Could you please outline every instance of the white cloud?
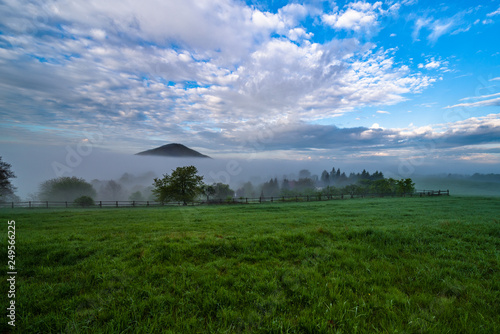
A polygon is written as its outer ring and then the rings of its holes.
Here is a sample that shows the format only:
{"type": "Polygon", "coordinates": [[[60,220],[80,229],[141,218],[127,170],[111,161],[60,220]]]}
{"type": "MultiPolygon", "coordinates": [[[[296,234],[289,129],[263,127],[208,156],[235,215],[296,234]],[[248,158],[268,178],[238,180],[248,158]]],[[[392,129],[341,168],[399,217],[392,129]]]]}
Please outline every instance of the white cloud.
{"type": "Polygon", "coordinates": [[[358,11],[351,9],[349,9],[341,15],[338,15],[335,21],[334,26],[337,28],[358,31],[363,28],[368,29],[366,28],[372,27],[376,25],[376,16],[372,13],[366,13],[358,11]]]}
{"type": "MultiPolygon", "coordinates": [[[[412,36],[413,40],[418,40],[421,33],[425,29],[428,33],[427,38],[433,45],[437,42],[439,38],[447,34],[455,35],[461,33],[469,31],[472,26],[463,18],[471,12],[469,11],[461,11],[450,17],[443,17],[437,19],[433,17],[420,17],[414,18],[415,20],[412,36]]],[[[477,25],[477,22],[473,23],[477,25]]]]}
{"type": "Polygon", "coordinates": [[[412,36],[413,40],[418,40],[421,29],[427,26],[431,23],[432,20],[428,18],[418,18],[415,22],[414,31],[413,29],[412,36]]]}
{"type": "MultiPolygon", "coordinates": [[[[50,5],[35,4],[40,8],[45,8],[42,22],[54,20],[61,20],[71,27],[106,32],[109,38],[126,36],[129,41],[143,41],[152,42],[161,46],[168,46],[173,43],[196,52],[210,52],[210,57],[215,54],[213,49],[224,54],[238,57],[251,51],[255,43],[269,38],[271,32],[286,32],[296,20],[308,14],[304,6],[296,5],[290,5],[283,8],[280,13],[274,14],[253,9],[238,2],[226,0],[200,1],[191,0],[181,1],[171,1],[151,0],[140,2],[130,2],[125,5],[119,0],[101,1],[91,0],[84,2],[56,2],[50,5]]],[[[21,1],[18,5],[20,8],[31,7],[21,1]]]]}
{"type": "Polygon", "coordinates": [[[487,14],[487,17],[491,17],[493,16],[500,15],[500,7],[495,11],[487,14]]]}
{"type": "Polygon", "coordinates": [[[449,63],[448,61],[444,61],[440,59],[436,60],[434,57],[429,58],[425,64],[423,63],[418,64],[418,68],[430,70],[438,70],[438,69],[442,71],[449,71],[448,67],[447,67],[449,63]]]}
{"type": "Polygon", "coordinates": [[[449,134],[466,133],[475,133],[479,131],[488,131],[488,129],[496,129],[497,133],[500,129],[500,114],[488,114],[490,115],[479,117],[474,117],[460,121],[439,125],[434,126],[437,127],[441,127],[445,132],[449,134]]]}
{"type": "Polygon", "coordinates": [[[461,28],[459,28],[455,30],[452,33],[451,31],[451,35],[455,35],[460,33],[469,31],[471,27],[471,25],[468,25],[468,26],[461,28]]]}
{"type": "Polygon", "coordinates": [[[357,32],[373,33],[373,30],[377,30],[379,16],[383,14],[398,12],[399,6],[393,7],[387,11],[382,11],[382,2],[377,2],[372,4],[365,2],[357,1],[359,2],[349,3],[346,10],[329,14],[322,15],[322,21],[326,24],[338,29],[351,30],[357,32]]]}
{"type": "Polygon", "coordinates": [[[419,146],[427,146],[426,141],[430,141],[431,145],[436,148],[436,153],[441,154],[451,149],[461,150],[465,147],[476,147],[484,143],[498,143],[498,139],[500,134],[500,114],[491,114],[486,116],[469,118],[461,121],[438,124],[433,124],[420,127],[416,127],[411,124],[408,128],[398,129],[391,129],[392,134],[396,141],[404,142],[406,147],[411,147],[417,141],[419,146]],[[442,146],[443,150],[440,149],[438,145],[442,146]]]}
{"type": "Polygon", "coordinates": [[[377,111],[376,112],[376,113],[383,114],[390,114],[390,112],[381,110],[377,111]]]}
{"type": "Polygon", "coordinates": [[[298,41],[302,39],[309,39],[313,37],[313,33],[308,33],[302,28],[293,28],[295,29],[290,29],[287,35],[290,40],[294,41],[298,41]]]}
{"type": "MultiPolygon", "coordinates": [[[[315,120],[335,117],[362,107],[393,105],[406,99],[405,94],[420,92],[434,83],[433,78],[412,71],[394,60],[394,50],[387,51],[354,39],[334,40],[322,45],[308,40],[313,36],[301,24],[301,20],[309,14],[308,8],[294,4],[285,6],[276,13],[263,12],[229,0],[172,2],[151,0],[129,7],[113,2],[54,3],[45,10],[46,16],[33,31],[10,30],[3,35],[13,47],[11,52],[1,52],[0,87],[1,111],[8,121],[37,126],[48,122],[74,133],[107,122],[118,124],[116,133],[108,133],[113,140],[146,141],[151,138],[164,138],[208,142],[211,137],[227,139],[255,133],[264,121],[275,124],[315,120]],[[41,38],[37,32],[43,30],[45,35],[41,38]]],[[[350,10],[360,12],[368,19],[372,11],[377,18],[382,4],[353,3],[341,15],[350,10]]],[[[19,9],[27,3],[20,3],[9,16],[9,25],[16,27],[16,20],[23,21],[28,13],[19,9]]],[[[378,23],[360,19],[351,22],[362,30],[378,23]]]]}
{"type": "Polygon", "coordinates": [[[100,40],[104,40],[106,37],[106,32],[104,30],[100,29],[91,29],[90,31],[90,35],[95,39],[100,40]]]}
{"type": "Polygon", "coordinates": [[[474,99],[484,99],[493,97],[498,96],[500,95],[500,93],[496,93],[494,94],[487,95],[472,97],[468,97],[460,99],[460,101],[464,101],[474,99]]]}
{"type": "Polygon", "coordinates": [[[418,2],[418,0],[402,0],[401,3],[403,5],[407,5],[409,6],[414,4],[418,2]]]}
{"type": "Polygon", "coordinates": [[[460,107],[475,107],[494,106],[500,106],[500,98],[494,98],[496,99],[491,99],[477,102],[467,103],[463,103],[445,107],[445,109],[455,108],[460,107]]]}
{"type": "Polygon", "coordinates": [[[437,20],[432,23],[430,27],[431,31],[431,33],[428,37],[429,40],[434,43],[443,35],[451,31],[451,30],[456,24],[454,20],[453,19],[449,19],[447,20],[437,20]]]}
{"type": "Polygon", "coordinates": [[[283,29],[284,27],[284,23],[280,21],[279,17],[277,15],[269,13],[258,11],[260,10],[254,10],[252,14],[251,20],[257,27],[272,30],[276,30],[283,29]]]}
{"type": "Polygon", "coordinates": [[[304,18],[309,15],[309,10],[306,6],[292,3],[285,6],[279,9],[278,13],[283,22],[288,26],[295,26],[304,18]]]}

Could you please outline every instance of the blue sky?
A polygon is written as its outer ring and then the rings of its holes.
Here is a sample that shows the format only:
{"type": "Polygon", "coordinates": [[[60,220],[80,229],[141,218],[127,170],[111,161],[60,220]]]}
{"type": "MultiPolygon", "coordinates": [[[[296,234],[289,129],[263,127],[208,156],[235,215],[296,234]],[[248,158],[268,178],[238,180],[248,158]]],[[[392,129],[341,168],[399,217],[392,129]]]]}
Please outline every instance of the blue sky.
{"type": "Polygon", "coordinates": [[[448,164],[465,169],[498,172],[500,160],[500,1],[315,1],[300,2],[211,0],[175,1],[8,1],[0,3],[0,149],[14,145],[47,147],[86,144],[105,150],[130,154],[168,143],[179,142],[217,158],[248,158],[298,160],[376,161],[387,165],[412,166],[448,164]]]}

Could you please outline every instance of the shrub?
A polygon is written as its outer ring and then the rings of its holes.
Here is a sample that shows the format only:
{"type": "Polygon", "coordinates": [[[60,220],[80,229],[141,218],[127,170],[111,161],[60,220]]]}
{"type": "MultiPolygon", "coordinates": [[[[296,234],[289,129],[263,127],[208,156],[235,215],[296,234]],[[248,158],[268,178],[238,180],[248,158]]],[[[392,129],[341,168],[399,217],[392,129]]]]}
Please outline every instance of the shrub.
{"type": "Polygon", "coordinates": [[[85,207],[92,206],[95,204],[93,199],[91,197],[87,196],[82,196],[74,200],[74,204],[80,206],[85,207]]]}
{"type": "Polygon", "coordinates": [[[81,196],[96,197],[96,192],[92,185],[88,183],[83,179],[75,177],[60,177],[55,179],[47,180],[40,185],[39,199],[43,201],[72,201],[81,196]]]}

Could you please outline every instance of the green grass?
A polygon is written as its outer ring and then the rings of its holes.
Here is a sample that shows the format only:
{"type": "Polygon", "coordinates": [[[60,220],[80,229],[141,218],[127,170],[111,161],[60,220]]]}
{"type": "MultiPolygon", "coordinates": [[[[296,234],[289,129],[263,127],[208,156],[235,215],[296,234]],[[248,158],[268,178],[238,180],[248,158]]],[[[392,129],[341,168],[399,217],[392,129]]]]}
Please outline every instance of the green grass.
{"type": "MultiPolygon", "coordinates": [[[[429,198],[387,198],[299,203],[168,208],[95,209],[50,210],[6,209],[0,211],[5,230],[1,242],[1,253],[7,265],[6,243],[7,219],[16,220],[17,308],[16,332],[21,333],[226,333],[254,332],[263,333],[500,333],[500,198],[433,197],[429,198]]],[[[3,284],[2,304],[7,305],[7,285],[3,284]]],[[[1,330],[11,329],[3,318],[1,330]]]]}

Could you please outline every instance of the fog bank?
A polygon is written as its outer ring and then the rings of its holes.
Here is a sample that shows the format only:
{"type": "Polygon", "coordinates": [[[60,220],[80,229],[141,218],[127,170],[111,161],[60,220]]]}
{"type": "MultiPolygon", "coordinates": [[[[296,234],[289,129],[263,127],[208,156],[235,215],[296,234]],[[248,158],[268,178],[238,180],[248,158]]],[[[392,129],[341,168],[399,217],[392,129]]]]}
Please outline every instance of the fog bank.
{"type": "MultiPolygon", "coordinates": [[[[297,177],[300,170],[307,169],[314,175],[320,176],[323,170],[331,171],[332,168],[340,169],[347,174],[351,172],[357,173],[365,169],[370,172],[381,171],[385,176],[397,179],[411,177],[417,181],[417,189],[428,188],[440,188],[453,190],[458,181],[443,177],[430,178],[427,176],[438,173],[474,172],[491,173],[491,166],[482,166],[473,170],[474,166],[462,165],[462,169],[455,164],[447,166],[441,163],[434,165],[432,161],[426,161],[418,166],[406,165],[403,160],[389,159],[383,157],[363,160],[345,160],[340,157],[321,160],[312,160],[256,159],[251,156],[236,159],[172,158],[148,156],[138,156],[133,154],[119,153],[94,147],[87,151],[73,147],[22,145],[18,144],[2,145],[0,153],[4,161],[12,165],[12,170],[18,177],[11,182],[17,187],[16,194],[24,200],[31,194],[37,193],[39,185],[44,181],[62,176],[76,176],[90,182],[97,180],[101,181],[118,180],[126,173],[142,179],[140,183],[144,187],[151,186],[155,177],[160,177],[178,167],[192,165],[197,167],[205,182],[210,184],[219,182],[229,184],[235,190],[247,181],[257,184],[267,181],[271,178],[281,179],[285,176],[291,179],[297,177]]],[[[460,194],[466,194],[468,187],[473,190],[477,183],[485,180],[470,180],[464,183],[461,179],[460,194]]],[[[487,194],[497,194],[488,190],[487,194]]],[[[135,185],[130,185],[131,190],[135,185]]]]}

